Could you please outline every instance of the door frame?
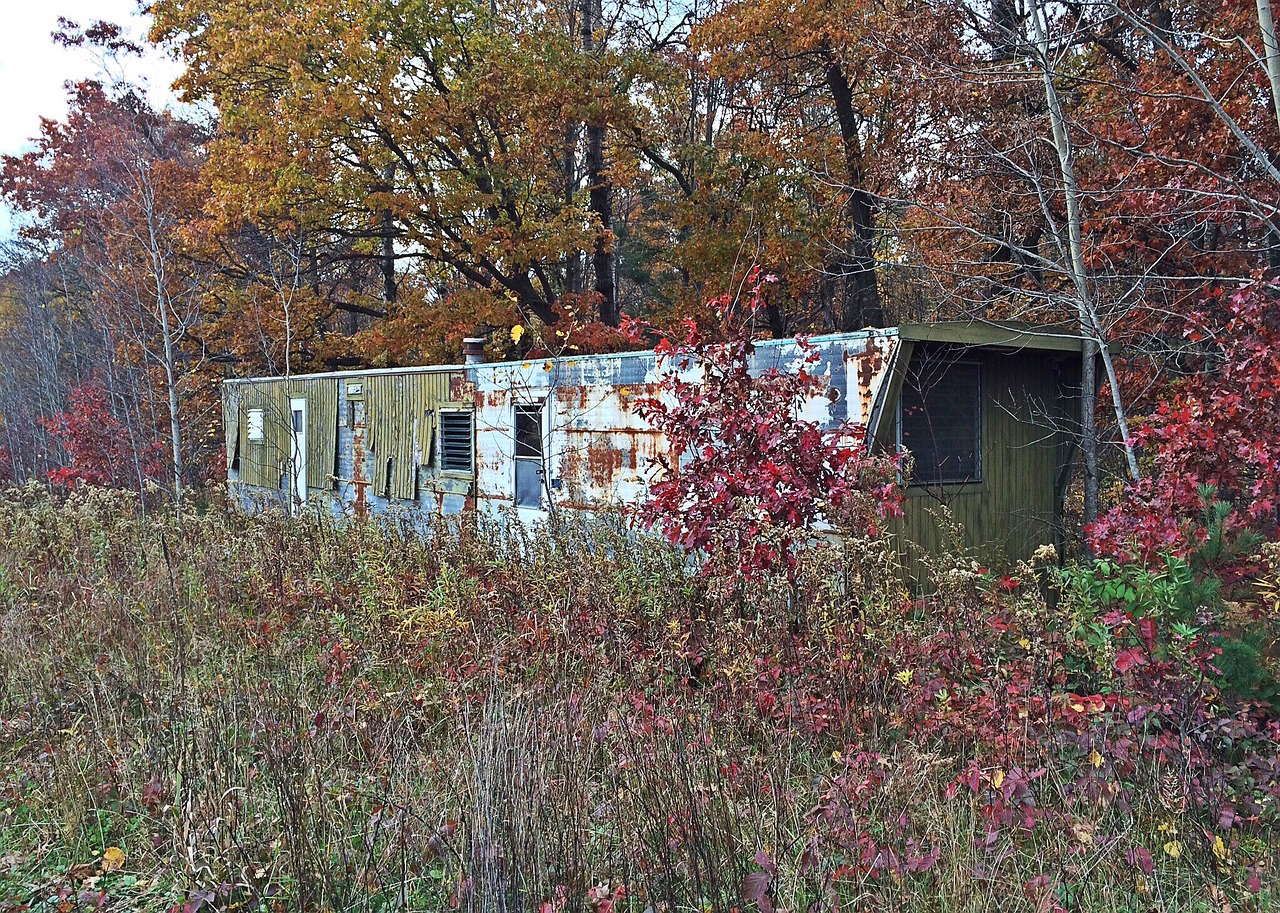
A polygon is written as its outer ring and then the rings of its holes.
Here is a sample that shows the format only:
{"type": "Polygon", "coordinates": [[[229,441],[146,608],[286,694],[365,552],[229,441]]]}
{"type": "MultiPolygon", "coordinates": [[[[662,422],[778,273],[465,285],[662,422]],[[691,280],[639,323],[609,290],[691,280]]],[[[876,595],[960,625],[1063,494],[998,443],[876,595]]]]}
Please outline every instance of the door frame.
{"type": "Polygon", "coordinates": [[[289,427],[291,444],[290,463],[290,477],[293,483],[292,497],[298,504],[305,504],[307,500],[307,404],[306,398],[296,397],[290,399],[290,423],[289,427]],[[301,422],[295,420],[300,414],[301,422]]]}

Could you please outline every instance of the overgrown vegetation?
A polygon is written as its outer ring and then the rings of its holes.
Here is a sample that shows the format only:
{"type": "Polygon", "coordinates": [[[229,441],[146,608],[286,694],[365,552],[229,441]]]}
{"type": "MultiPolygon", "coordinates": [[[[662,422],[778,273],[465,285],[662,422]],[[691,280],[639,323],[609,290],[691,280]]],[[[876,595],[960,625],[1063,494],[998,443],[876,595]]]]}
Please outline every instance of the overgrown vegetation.
{"type": "MultiPolygon", "coordinates": [[[[1238,588],[1184,612],[1186,586],[1209,583],[1176,565],[1144,582],[1116,564],[1055,571],[1051,555],[1006,575],[989,573],[958,556],[935,564],[938,593],[924,601],[906,595],[878,545],[827,545],[803,553],[791,588],[760,579],[721,599],[714,578],[689,576],[682,555],[606,520],[528,532],[441,521],[427,540],[384,526],[152,511],[143,519],[135,498],[87,488],[60,499],[32,486],[0,498],[0,910],[664,910],[1269,910],[1277,900],[1277,722],[1216,671],[1232,612],[1254,612],[1257,631],[1276,617],[1274,562],[1246,605],[1238,588]]],[[[1270,677],[1264,650],[1253,659],[1258,684],[1270,677]]]]}

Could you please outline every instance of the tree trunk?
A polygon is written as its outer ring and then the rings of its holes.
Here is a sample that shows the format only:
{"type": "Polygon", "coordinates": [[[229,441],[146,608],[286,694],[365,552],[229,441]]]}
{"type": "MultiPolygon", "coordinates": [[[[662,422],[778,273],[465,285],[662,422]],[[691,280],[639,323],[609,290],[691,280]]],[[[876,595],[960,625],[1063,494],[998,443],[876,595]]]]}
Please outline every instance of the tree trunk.
{"type": "Polygon", "coordinates": [[[849,241],[834,265],[840,288],[837,312],[838,330],[847,332],[869,327],[885,326],[885,316],[878,289],[874,246],[876,226],[875,200],[865,188],[865,174],[862,149],[851,87],[838,62],[827,49],[824,55],[826,81],[835,107],[844,155],[849,196],[845,206],[849,241]]]}
{"type": "Polygon", "coordinates": [[[175,499],[180,504],[183,497],[183,482],[185,471],[182,453],[182,439],[180,419],[180,402],[177,354],[169,319],[167,301],[162,297],[158,303],[161,317],[163,340],[164,365],[167,399],[169,410],[170,437],[175,499]]]}
{"type": "MultiPolygon", "coordinates": [[[[382,211],[382,254],[381,265],[383,280],[383,301],[389,305],[397,301],[397,284],[395,268],[395,253],[394,248],[395,228],[393,214],[389,208],[382,211]]],[[[386,193],[393,193],[396,167],[393,163],[385,167],[386,193]]]]}
{"type": "MultiPolygon", "coordinates": [[[[563,169],[564,173],[564,205],[571,209],[578,186],[578,165],[577,156],[581,133],[579,123],[572,121],[565,128],[563,169]]],[[[580,253],[576,249],[567,253],[565,269],[565,291],[571,295],[578,295],[583,291],[582,262],[580,253]]]]}
{"type": "MultiPolygon", "coordinates": [[[[599,219],[599,229],[592,249],[592,264],[596,291],[599,301],[599,319],[606,325],[616,327],[620,324],[615,282],[615,260],[613,226],[613,199],[611,179],[608,173],[605,158],[606,127],[603,112],[596,112],[586,129],[587,138],[586,165],[589,190],[589,208],[599,219]]],[[[591,54],[598,50],[594,32],[602,20],[600,0],[584,0],[582,23],[582,49],[585,54],[591,54]]]]}
{"type": "Polygon", "coordinates": [[[1080,189],[1074,167],[1074,152],[1067,129],[1066,116],[1054,81],[1047,30],[1042,20],[1043,10],[1038,6],[1032,10],[1031,19],[1036,38],[1054,144],[1059,162],[1061,180],[1066,207],[1068,256],[1066,266],[1076,293],[1080,330],[1083,340],[1081,413],[1082,449],[1085,465],[1085,523],[1097,520],[1099,506],[1096,413],[1096,356],[1101,354],[1112,393],[1113,404],[1131,479],[1137,481],[1140,476],[1136,455],[1130,442],[1125,411],[1113,363],[1094,307],[1083,250],[1083,225],[1080,189]]]}
{"type": "Polygon", "coordinates": [[[1260,28],[1263,42],[1265,70],[1270,87],[1273,105],[1273,113],[1280,125],[1280,45],[1277,41],[1273,14],[1270,0],[1256,0],[1260,28]]]}
{"type": "Polygon", "coordinates": [[[1097,399],[1097,379],[1096,375],[1097,345],[1089,338],[1085,338],[1082,348],[1081,387],[1081,451],[1084,466],[1084,513],[1083,520],[1085,524],[1093,523],[1099,517],[1099,474],[1096,419],[1097,399]]]}

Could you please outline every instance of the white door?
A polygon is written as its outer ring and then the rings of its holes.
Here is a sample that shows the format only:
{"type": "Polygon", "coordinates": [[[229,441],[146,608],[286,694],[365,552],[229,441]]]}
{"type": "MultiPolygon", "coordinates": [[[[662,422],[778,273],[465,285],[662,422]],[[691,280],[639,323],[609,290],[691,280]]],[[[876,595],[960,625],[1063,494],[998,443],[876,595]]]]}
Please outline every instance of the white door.
{"type": "Polygon", "coordinates": [[[294,494],[299,504],[305,504],[307,497],[307,483],[306,456],[307,452],[306,435],[306,399],[293,397],[290,401],[291,411],[292,450],[291,459],[291,474],[293,481],[294,494]]]}

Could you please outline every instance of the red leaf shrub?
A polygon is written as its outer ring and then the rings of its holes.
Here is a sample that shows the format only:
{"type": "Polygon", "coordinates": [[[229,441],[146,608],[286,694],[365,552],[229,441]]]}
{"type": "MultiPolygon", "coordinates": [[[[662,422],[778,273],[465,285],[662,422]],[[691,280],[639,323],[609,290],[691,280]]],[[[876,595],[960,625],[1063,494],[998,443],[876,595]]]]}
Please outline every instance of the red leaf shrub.
{"type": "Polygon", "coordinates": [[[117,416],[101,384],[91,379],[71,389],[69,396],[70,409],[42,419],[41,424],[61,443],[68,464],[48,473],[51,483],[72,488],[81,483],[102,487],[138,489],[142,480],[159,480],[165,474],[164,443],[153,438],[136,446],[137,435],[146,431],[131,431],[117,416]]]}
{"type": "Polygon", "coordinates": [[[1203,310],[1188,317],[1187,340],[1203,349],[1201,370],[1183,380],[1134,433],[1134,443],[1144,450],[1149,464],[1147,476],[1127,489],[1121,502],[1087,531],[1096,552],[1151,562],[1161,555],[1186,556],[1204,542],[1205,529],[1197,523],[1203,509],[1203,487],[1213,486],[1216,498],[1235,507],[1230,521],[1235,531],[1248,530],[1272,539],[1277,535],[1280,507],[1280,284],[1255,282],[1223,300],[1220,292],[1213,293],[1205,303],[1224,307],[1225,320],[1203,310]]]}
{"type": "MultiPolygon", "coordinates": [[[[664,337],[655,348],[663,374],[656,395],[637,401],[638,411],[668,438],[670,460],[653,486],[642,514],[648,524],[658,527],[669,541],[705,558],[704,569],[734,571],[752,579],[782,571],[792,580],[798,565],[798,551],[825,527],[876,537],[885,519],[900,513],[896,458],[871,454],[865,445],[865,428],[849,421],[831,429],[803,417],[806,405],[829,394],[829,381],[810,372],[820,355],[805,337],[797,337],[801,364],[795,372],[773,368],[753,374],[750,318],[763,309],[762,278],[757,274],[747,300],[746,319],[733,318],[733,297],[726,295],[708,302],[724,326],[724,341],[710,341],[692,318],[683,322],[683,337],[674,342],[664,337]]],[[[649,328],[631,321],[624,329],[635,340],[649,328]]]]}

